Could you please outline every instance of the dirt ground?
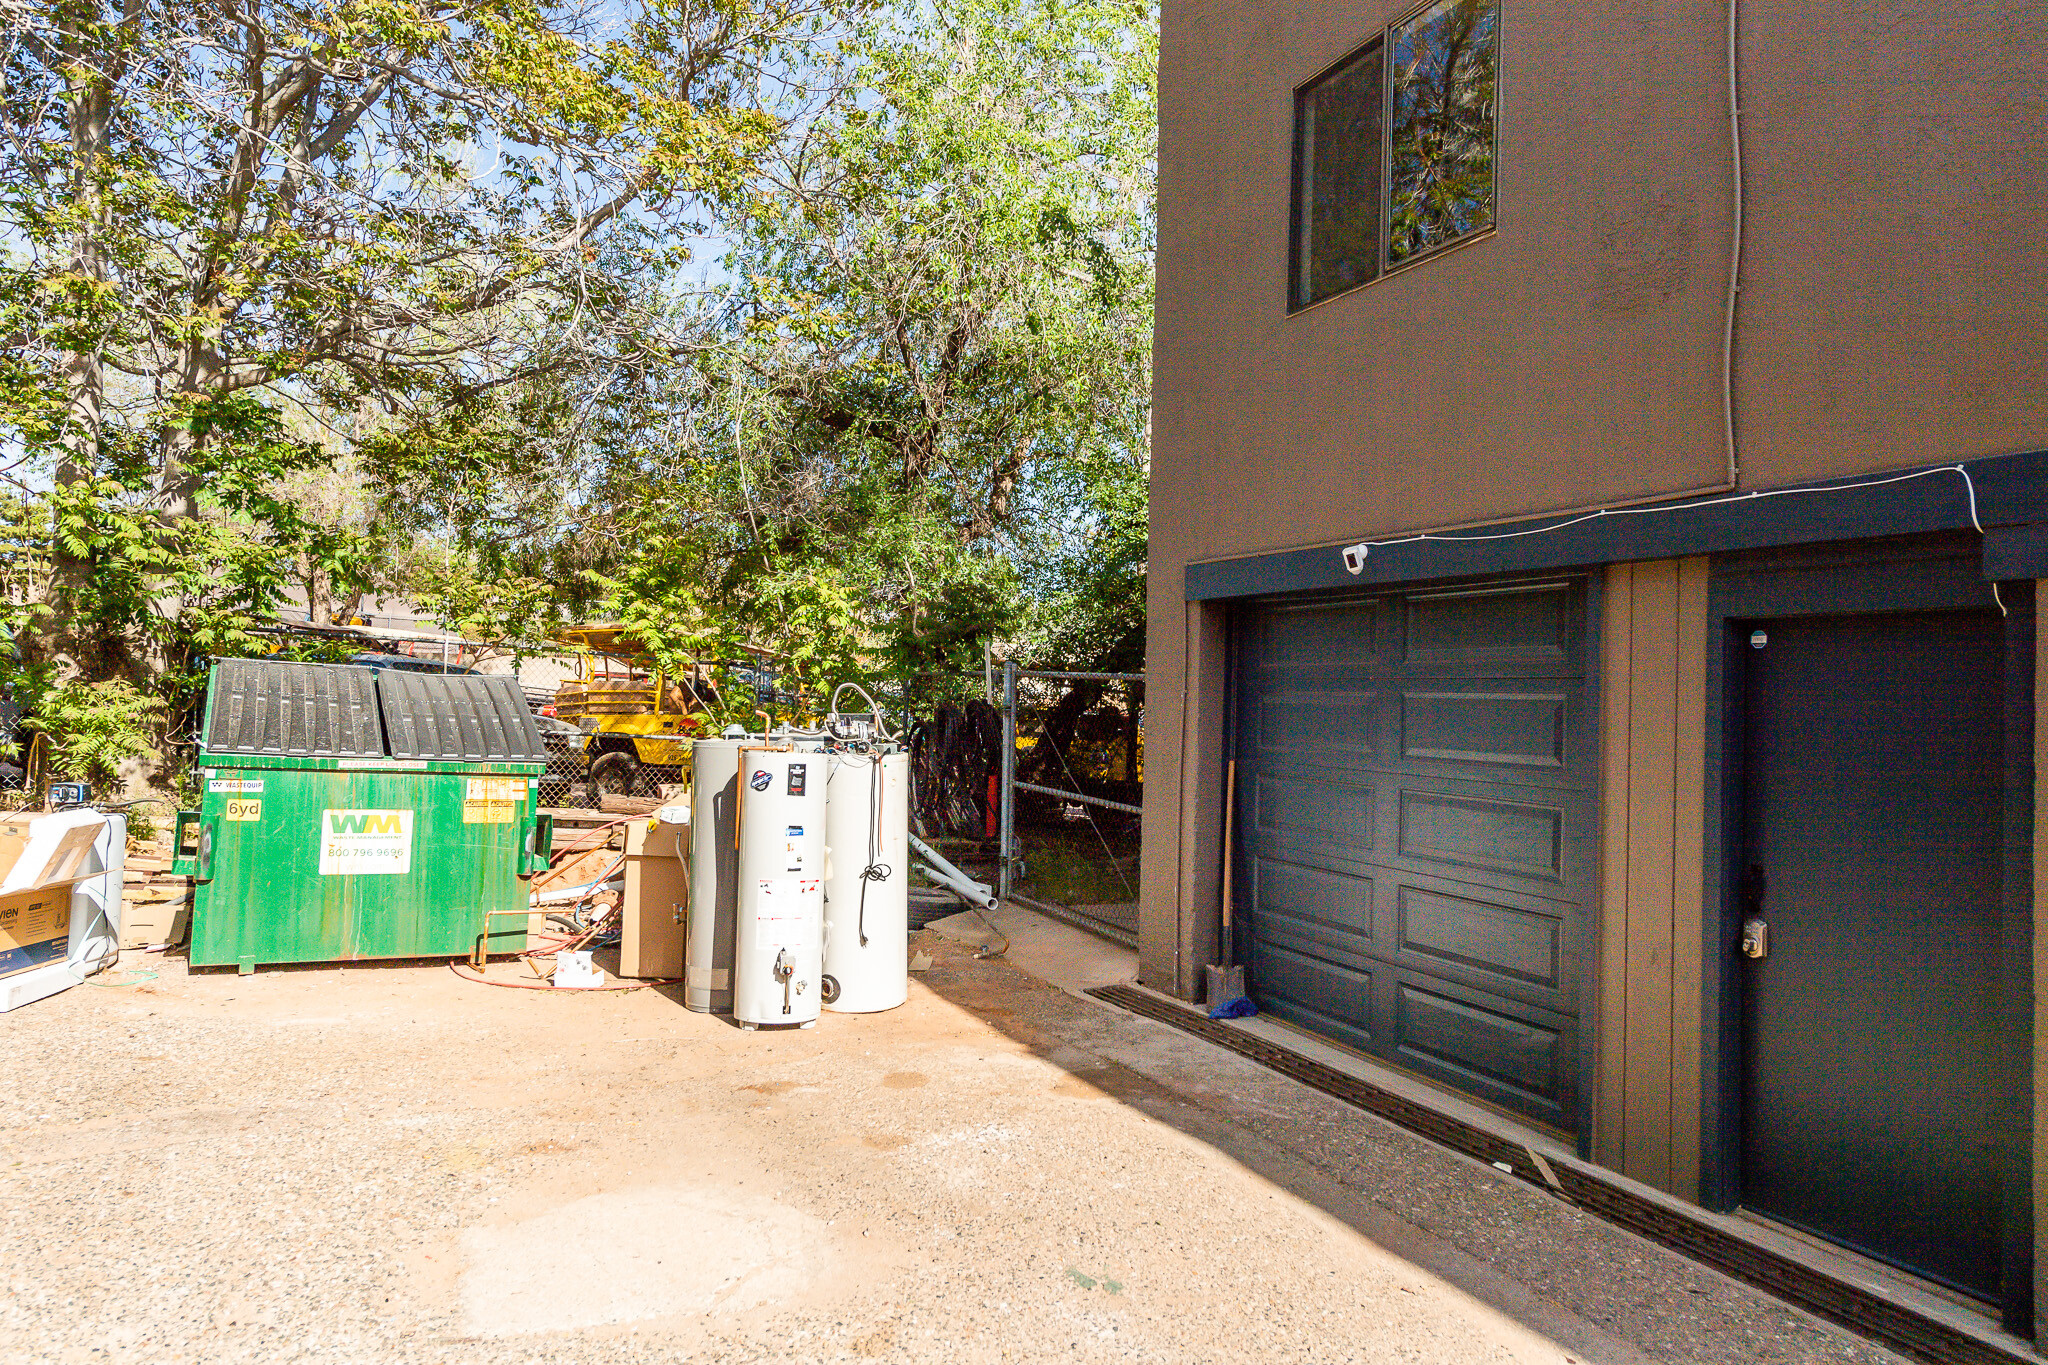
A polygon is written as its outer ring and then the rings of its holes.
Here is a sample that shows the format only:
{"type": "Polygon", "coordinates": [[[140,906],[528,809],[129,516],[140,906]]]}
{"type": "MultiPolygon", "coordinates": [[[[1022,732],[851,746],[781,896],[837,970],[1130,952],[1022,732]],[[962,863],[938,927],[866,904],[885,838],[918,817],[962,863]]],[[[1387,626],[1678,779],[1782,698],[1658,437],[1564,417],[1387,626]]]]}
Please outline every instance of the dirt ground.
{"type": "Polygon", "coordinates": [[[183,962],[129,954],[116,974],[0,1018],[0,1358],[9,1361],[1318,1361],[1879,1361],[1893,1358],[1255,1065],[921,934],[937,961],[899,1011],[827,1018],[814,1031],[743,1033],[662,993],[515,992],[466,984],[439,964],[187,974],[183,962]]]}

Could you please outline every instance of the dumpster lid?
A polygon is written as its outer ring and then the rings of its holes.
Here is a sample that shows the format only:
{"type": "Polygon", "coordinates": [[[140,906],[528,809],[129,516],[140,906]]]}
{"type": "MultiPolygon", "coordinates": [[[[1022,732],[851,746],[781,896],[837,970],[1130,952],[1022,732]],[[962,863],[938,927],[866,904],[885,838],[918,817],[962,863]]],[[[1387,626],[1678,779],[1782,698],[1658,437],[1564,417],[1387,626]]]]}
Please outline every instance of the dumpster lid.
{"type": "Polygon", "coordinates": [[[361,667],[264,659],[223,659],[216,661],[207,704],[204,748],[212,753],[279,754],[313,757],[383,757],[386,750],[377,702],[375,671],[361,667]]]}
{"type": "Polygon", "coordinates": [[[376,677],[390,756],[395,758],[461,761],[546,762],[548,753],[517,679],[503,675],[440,674],[385,670],[376,677]]]}

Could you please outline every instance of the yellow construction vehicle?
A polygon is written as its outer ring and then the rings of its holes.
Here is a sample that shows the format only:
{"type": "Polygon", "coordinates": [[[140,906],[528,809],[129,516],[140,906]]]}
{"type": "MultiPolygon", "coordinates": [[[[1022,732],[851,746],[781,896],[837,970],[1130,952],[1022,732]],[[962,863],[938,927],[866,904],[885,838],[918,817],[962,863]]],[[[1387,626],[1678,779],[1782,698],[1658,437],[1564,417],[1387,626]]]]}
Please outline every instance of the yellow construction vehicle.
{"type": "Polygon", "coordinates": [[[585,732],[590,800],[595,805],[603,795],[650,795],[659,784],[685,782],[693,740],[709,731],[708,707],[716,698],[705,669],[694,666],[687,675],[667,676],[625,626],[613,622],[567,628],[558,637],[577,661],[577,674],[559,684],[553,706],[555,716],[585,732]]]}

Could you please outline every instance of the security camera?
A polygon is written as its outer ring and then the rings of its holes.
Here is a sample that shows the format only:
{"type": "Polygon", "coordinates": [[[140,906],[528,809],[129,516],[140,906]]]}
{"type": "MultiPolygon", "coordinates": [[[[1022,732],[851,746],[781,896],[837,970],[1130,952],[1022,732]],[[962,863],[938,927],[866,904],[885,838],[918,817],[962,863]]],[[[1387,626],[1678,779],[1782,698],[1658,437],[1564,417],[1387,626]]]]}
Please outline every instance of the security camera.
{"type": "Polygon", "coordinates": [[[1359,543],[1345,548],[1342,552],[1345,566],[1348,572],[1355,576],[1362,573],[1370,548],[1370,543],[1359,543]]]}

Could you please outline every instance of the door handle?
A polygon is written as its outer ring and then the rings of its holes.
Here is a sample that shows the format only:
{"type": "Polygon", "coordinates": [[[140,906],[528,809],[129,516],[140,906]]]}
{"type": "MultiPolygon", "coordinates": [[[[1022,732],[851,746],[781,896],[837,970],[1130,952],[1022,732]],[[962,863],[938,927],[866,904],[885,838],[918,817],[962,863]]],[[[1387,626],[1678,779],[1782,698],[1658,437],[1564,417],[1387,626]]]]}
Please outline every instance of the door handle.
{"type": "Polygon", "coordinates": [[[1741,949],[1745,956],[1752,959],[1762,959],[1768,956],[1768,945],[1769,925],[1763,918],[1754,916],[1744,921],[1742,926],[1741,949]]]}
{"type": "Polygon", "coordinates": [[[1765,872],[1759,864],[1750,864],[1742,877],[1740,891],[1743,905],[1747,915],[1742,927],[1740,949],[1747,958],[1759,960],[1768,956],[1769,925],[1762,915],[1766,884],[1765,872]]]}

